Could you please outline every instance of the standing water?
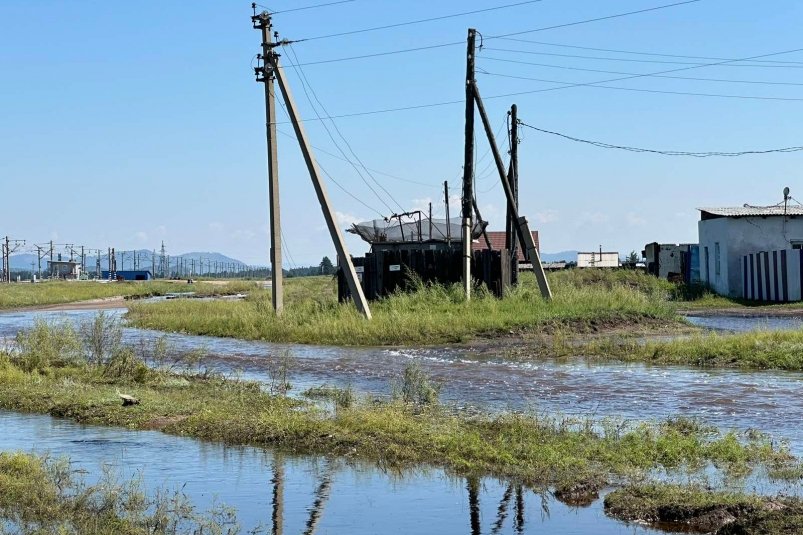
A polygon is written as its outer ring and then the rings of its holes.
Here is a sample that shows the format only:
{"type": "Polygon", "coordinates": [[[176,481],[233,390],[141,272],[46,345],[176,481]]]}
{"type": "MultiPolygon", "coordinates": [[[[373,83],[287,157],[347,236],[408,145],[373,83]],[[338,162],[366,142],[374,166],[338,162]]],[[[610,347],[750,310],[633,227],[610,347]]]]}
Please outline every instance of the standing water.
{"type": "Polygon", "coordinates": [[[228,447],[153,432],[84,426],[42,415],[24,415],[0,411],[0,451],[23,451],[70,457],[74,468],[88,471],[88,483],[97,478],[102,464],[111,468],[123,478],[141,477],[147,490],[180,488],[200,510],[208,509],[215,503],[235,507],[244,531],[260,526],[270,529],[274,524],[274,504],[280,504],[284,533],[351,534],[485,534],[548,533],[558,535],[594,534],[601,535],[656,535],[660,532],[635,525],[628,525],[605,517],[600,499],[587,508],[572,507],[535,492],[492,479],[476,480],[473,484],[437,469],[421,469],[399,473],[385,471],[368,464],[317,457],[290,457],[266,450],[244,447],[228,447]]]}
{"type": "MultiPolygon", "coordinates": [[[[127,327],[124,338],[131,343],[163,337],[180,353],[204,348],[208,354],[203,362],[212,369],[225,373],[241,373],[244,378],[268,381],[270,360],[283,354],[291,355],[290,379],[296,394],[309,387],[325,383],[337,386],[352,385],[357,391],[387,395],[392,380],[398,378],[409,361],[417,361],[437,381],[443,383],[442,400],[462,406],[471,405],[487,410],[531,410],[548,413],[600,418],[608,416],[637,420],[660,419],[676,416],[696,417],[724,429],[758,429],[789,441],[793,453],[803,456],[803,426],[789,423],[803,421],[803,375],[796,372],[707,369],[647,365],[636,363],[604,363],[575,359],[557,361],[548,359],[520,362],[463,347],[415,349],[363,348],[314,346],[242,341],[234,339],[163,333],[127,327]]],[[[92,318],[97,311],[40,312],[0,313],[0,336],[12,337],[19,330],[30,326],[36,317],[51,320],[81,321],[92,318]]]]}

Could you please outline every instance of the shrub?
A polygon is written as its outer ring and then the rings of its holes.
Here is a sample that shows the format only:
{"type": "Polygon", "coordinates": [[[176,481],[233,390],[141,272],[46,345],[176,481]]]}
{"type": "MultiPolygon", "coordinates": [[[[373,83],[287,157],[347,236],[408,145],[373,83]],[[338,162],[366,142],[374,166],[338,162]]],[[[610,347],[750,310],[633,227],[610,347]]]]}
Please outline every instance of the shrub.
{"type": "Polygon", "coordinates": [[[59,324],[37,319],[31,329],[18,332],[16,339],[17,352],[13,359],[16,365],[28,372],[36,370],[41,371],[49,367],[62,367],[79,364],[83,361],[83,357],[80,340],[72,326],[66,323],[59,324]]]}
{"type": "Polygon", "coordinates": [[[441,387],[441,385],[434,383],[417,362],[412,362],[405,367],[401,381],[397,382],[392,385],[392,390],[394,399],[399,399],[406,403],[410,403],[421,405],[437,404],[441,387]]]}
{"type": "Polygon", "coordinates": [[[83,323],[80,328],[81,337],[86,351],[91,363],[97,366],[100,366],[107,362],[120,348],[122,344],[122,327],[119,319],[102,311],[91,320],[83,323]]]}

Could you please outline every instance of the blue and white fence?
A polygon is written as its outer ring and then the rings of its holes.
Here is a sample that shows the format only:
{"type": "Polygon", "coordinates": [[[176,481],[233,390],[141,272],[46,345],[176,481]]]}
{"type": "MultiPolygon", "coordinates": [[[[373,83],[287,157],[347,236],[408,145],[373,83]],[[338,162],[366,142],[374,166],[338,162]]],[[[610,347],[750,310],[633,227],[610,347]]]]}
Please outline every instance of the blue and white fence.
{"type": "Polygon", "coordinates": [[[803,249],[788,249],[756,253],[743,256],[742,263],[743,295],[745,299],[761,301],[780,302],[799,301],[803,299],[801,292],[803,285],[803,249]]]}

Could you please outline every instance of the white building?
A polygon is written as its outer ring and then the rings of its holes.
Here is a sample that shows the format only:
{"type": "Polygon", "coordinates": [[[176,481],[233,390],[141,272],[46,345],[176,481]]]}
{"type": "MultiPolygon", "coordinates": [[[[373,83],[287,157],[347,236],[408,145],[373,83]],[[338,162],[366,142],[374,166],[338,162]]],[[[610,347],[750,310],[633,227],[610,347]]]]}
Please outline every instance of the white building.
{"type": "Polygon", "coordinates": [[[577,268],[618,268],[620,264],[618,252],[577,252],[577,268]]]}
{"type": "Polygon", "coordinates": [[[803,248],[803,206],[790,206],[785,209],[783,205],[768,207],[700,208],[701,218],[698,223],[700,255],[700,279],[719,294],[734,297],[744,297],[745,277],[749,277],[750,273],[743,273],[744,256],[765,252],[803,248]]]}

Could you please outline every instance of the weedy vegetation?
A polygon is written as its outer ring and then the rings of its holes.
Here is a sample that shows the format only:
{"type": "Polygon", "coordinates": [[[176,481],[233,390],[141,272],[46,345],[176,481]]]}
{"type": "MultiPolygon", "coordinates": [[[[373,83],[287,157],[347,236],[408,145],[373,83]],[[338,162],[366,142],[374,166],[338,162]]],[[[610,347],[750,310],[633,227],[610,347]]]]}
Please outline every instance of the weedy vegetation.
{"type": "Polygon", "coordinates": [[[137,479],[122,482],[106,469],[98,482],[91,485],[77,475],[68,459],[17,453],[0,453],[0,533],[79,535],[199,535],[236,535],[241,532],[233,509],[217,504],[206,512],[197,511],[183,492],[161,489],[150,496],[142,490],[141,482],[137,479]]]}
{"type": "Polygon", "coordinates": [[[0,293],[0,310],[18,308],[70,303],[113,297],[122,297],[133,299],[166,295],[179,292],[194,292],[199,296],[208,296],[229,295],[248,292],[255,288],[256,284],[252,282],[235,281],[224,284],[198,283],[191,285],[179,282],[155,281],[102,283],[91,281],[46,281],[35,284],[23,283],[5,285],[0,293]]]}
{"type": "MultiPolygon", "coordinates": [[[[732,474],[746,474],[759,464],[779,474],[797,475],[798,461],[782,447],[759,434],[720,433],[681,419],[656,424],[555,417],[536,414],[466,415],[437,402],[438,387],[417,367],[411,364],[398,379],[398,397],[387,400],[361,400],[350,394],[330,391],[340,407],[335,412],[324,410],[312,403],[269,392],[266,385],[216,376],[149,368],[131,347],[104,353],[101,361],[84,352],[72,359],[27,362],[35,352],[16,350],[0,357],[0,409],[44,413],[85,423],[118,426],[134,429],[158,429],[171,433],[233,444],[268,446],[292,452],[352,456],[399,466],[422,463],[441,466],[459,473],[492,475],[547,485],[569,486],[637,476],[654,469],[683,470],[715,465],[732,474]],[[120,392],[141,400],[139,405],[124,407],[119,401],[120,392]]],[[[38,334],[46,348],[61,345],[74,351],[75,343],[56,327],[52,338],[38,334]]],[[[45,330],[51,327],[41,323],[34,329],[45,330]]]]}

